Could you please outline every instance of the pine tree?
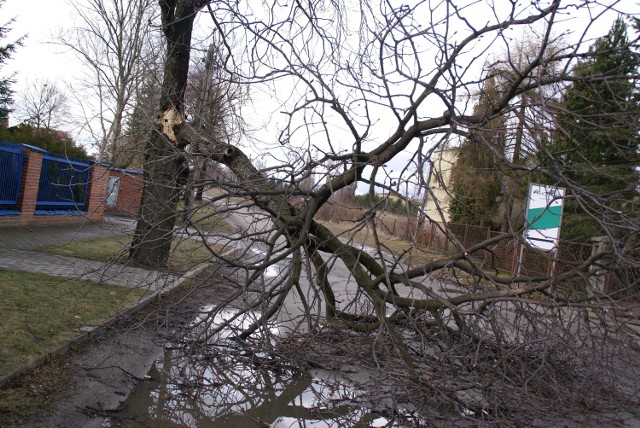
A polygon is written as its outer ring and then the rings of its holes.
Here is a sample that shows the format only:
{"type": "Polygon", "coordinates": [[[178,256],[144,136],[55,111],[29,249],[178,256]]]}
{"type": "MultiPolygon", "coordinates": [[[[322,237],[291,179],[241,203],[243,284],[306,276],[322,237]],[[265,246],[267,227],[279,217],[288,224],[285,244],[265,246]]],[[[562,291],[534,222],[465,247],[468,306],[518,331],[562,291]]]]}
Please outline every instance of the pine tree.
{"type": "Polygon", "coordinates": [[[603,205],[618,210],[626,208],[624,201],[630,201],[637,192],[639,155],[638,122],[639,112],[635,83],[627,77],[635,73],[638,65],[638,55],[632,51],[628,40],[626,23],[620,18],[615,21],[607,35],[596,40],[589,50],[587,58],[578,63],[573,72],[575,80],[565,94],[556,119],[557,132],[548,147],[554,159],[561,162],[564,175],[585,195],[592,195],[599,199],[599,204],[589,203],[595,199],[587,196],[580,204],[570,198],[565,205],[565,219],[562,234],[563,239],[586,240],[603,232],[604,222],[612,222],[603,211],[603,205]]]}
{"type": "MultiPolygon", "coordinates": [[[[7,124],[8,115],[11,111],[10,107],[13,101],[12,97],[13,93],[11,86],[13,82],[12,77],[0,77],[0,124],[7,124]]],[[[21,38],[13,42],[2,45],[0,45],[0,70],[10,58],[15,49],[21,44],[22,38],[21,38]]],[[[0,27],[0,40],[5,39],[11,30],[10,25],[14,20],[10,20],[9,22],[1,26],[0,27]]],[[[0,0],[0,8],[4,4],[4,0],[0,0]]]]}
{"type": "MultiPolygon", "coordinates": [[[[501,116],[491,119],[477,128],[470,131],[470,135],[459,148],[457,160],[451,171],[451,177],[453,197],[450,207],[451,213],[451,218],[454,223],[462,223],[474,225],[487,226],[494,222],[499,205],[499,198],[502,188],[502,175],[499,170],[500,158],[504,155],[505,145],[505,118],[501,116]]],[[[494,78],[490,77],[486,81],[478,102],[474,110],[474,114],[480,116],[491,115],[494,108],[494,103],[498,96],[494,78]]]]}

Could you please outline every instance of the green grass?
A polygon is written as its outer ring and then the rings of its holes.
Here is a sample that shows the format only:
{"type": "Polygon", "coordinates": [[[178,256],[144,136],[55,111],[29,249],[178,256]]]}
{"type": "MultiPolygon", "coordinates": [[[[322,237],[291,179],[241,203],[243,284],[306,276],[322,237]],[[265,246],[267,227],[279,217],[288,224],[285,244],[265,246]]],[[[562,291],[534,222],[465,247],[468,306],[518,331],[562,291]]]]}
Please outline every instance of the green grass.
{"type": "MultiPolygon", "coordinates": [[[[233,228],[229,224],[221,215],[216,213],[215,209],[209,204],[203,204],[196,202],[191,209],[189,216],[190,226],[193,225],[203,232],[208,233],[218,232],[219,233],[229,233],[233,232],[233,228]]],[[[183,200],[178,205],[178,211],[184,210],[183,200]]]]}
{"type": "MultiPolygon", "coordinates": [[[[62,245],[39,248],[38,251],[106,263],[114,263],[127,264],[133,267],[138,267],[127,259],[132,238],[126,234],[117,236],[96,239],[73,241],[62,245]]],[[[212,260],[212,254],[200,240],[175,237],[172,243],[172,248],[167,268],[176,271],[185,272],[200,264],[212,260]]],[[[197,205],[192,208],[190,222],[203,232],[210,233],[217,232],[223,234],[232,232],[232,227],[209,205],[197,205]]],[[[211,246],[217,250],[223,250],[218,246],[211,246]]],[[[181,203],[178,208],[183,209],[181,203]]]]}
{"type": "Polygon", "coordinates": [[[139,300],[145,290],[99,285],[85,281],[65,280],[60,278],[31,273],[0,270],[0,304],[2,316],[0,320],[0,374],[5,374],[11,370],[27,364],[36,357],[49,352],[65,342],[79,336],[81,327],[99,324],[112,316],[118,311],[139,300]]]}
{"type": "MultiPolygon", "coordinates": [[[[174,238],[171,254],[169,260],[169,267],[174,269],[186,271],[199,264],[210,261],[214,258],[210,250],[206,247],[202,241],[196,239],[174,238]]],[[[212,249],[217,252],[221,252],[221,248],[217,245],[211,245],[212,249]]]]}
{"type": "Polygon", "coordinates": [[[119,236],[109,237],[87,240],[76,240],[60,245],[39,248],[36,250],[48,253],[71,257],[81,258],[87,260],[97,261],[106,263],[111,262],[125,262],[129,245],[131,241],[131,237],[127,235],[121,235],[119,236]]]}
{"type": "MultiPolygon", "coordinates": [[[[112,262],[124,264],[135,267],[135,265],[128,261],[128,252],[132,237],[126,235],[96,239],[72,241],[63,245],[39,248],[39,251],[71,257],[108,263],[112,262]]],[[[200,240],[175,237],[173,241],[172,248],[167,268],[177,271],[184,272],[200,264],[212,260],[212,255],[200,240]]]]}

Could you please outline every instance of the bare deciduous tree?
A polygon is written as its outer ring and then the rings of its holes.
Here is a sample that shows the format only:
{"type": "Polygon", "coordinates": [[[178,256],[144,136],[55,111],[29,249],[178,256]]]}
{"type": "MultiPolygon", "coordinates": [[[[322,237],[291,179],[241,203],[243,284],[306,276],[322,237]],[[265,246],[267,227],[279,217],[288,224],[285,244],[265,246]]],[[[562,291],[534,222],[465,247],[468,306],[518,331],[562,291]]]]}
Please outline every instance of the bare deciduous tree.
{"type": "Polygon", "coordinates": [[[216,167],[209,159],[211,145],[206,143],[210,141],[233,143],[239,141],[243,131],[244,125],[242,118],[239,113],[239,108],[246,98],[246,87],[231,80],[232,76],[223,69],[224,58],[219,39],[214,43],[210,44],[204,57],[197,61],[191,71],[185,96],[186,100],[186,114],[190,118],[187,123],[193,135],[192,142],[187,151],[193,167],[188,193],[194,191],[194,199],[201,202],[209,171],[215,171],[216,167]]]}
{"type": "MultiPolygon", "coordinates": [[[[395,6],[387,2],[268,2],[249,6],[239,2],[183,0],[161,1],[167,56],[158,121],[147,142],[143,207],[132,248],[133,259],[149,266],[162,266],[168,255],[175,222],[179,174],[186,145],[207,143],[211,159],[231,170],[235,180],[217,184],[221,190],[210,198],[210,206],[222,213],[233,213],[240,233],[224,238],[196,232],[212,251],[213,258],[235,268],[236,291],[226,303],[236,306],[236,316],[199,336],[199,344],[243,314],[252,314],[236,338],[243,341],[258,333],[268,333],[268,323],[276,319],[292,333],[347,329],[362,332],[374,346],[369,363],[373,366],[386,356],[403,362],[407,381],[427,401],[463,407],[480,420],[501,421],[532,395],[543,395],[559,407],[584,404],[585,384],[575,381],[593,374],[585,368],[595,359],[611,361],[638,344],[618,311],[634,305],[638,298],[637,173],[628,184],[636,190],[622,202],[593,194],[563,173],[563,156],[546,151],[545,163],[527,162],[496,150],[494,160],[498,168],[565,186],[576,202],[599,207],[604,214],[618,208],[615,227],[627,233],[594,253],[564,255],[561,248],[548,252],[536,250],[523,237],[523,227],[512,224],[501,234],[486,233],[472,243],[450,225],[432,221],[430,238],[423,240],[425,230],[412,229],[413,212],[395,219],[403,224],[405,247],[394,247],[383,204],[355,212],[343,229],[318,217],[333,195],[359,184],[414,203],[405,196],[424,183],[424,170],[435,150],[453,139],[464,139],[496,120],[545,102],[538,96],[525,96],[559,84],[625,81],[636,85],[638,73],[574,74],[576,61],[602,54],[589,49],[594,17],[617,9],[617,4],[513,2],[506,5],[449,1],[395,6]],[[280,113],[277,138],[249,148],[186,132],[184,108],[192,29],[196,14],[205,7],[231,58],[222,65],[240,81],[269,94],[272,110],[280,113]],[[469,100],[487,84],[487,74],[482,73],[488,52],[510,52],[513,31],[535,25],[543,31],[535,53],[518,58],[517,72],[502,81],[489,107],[474,110],[469,100]],[[515,257],[526,252],[546,262],[545,269],[501,272],[504,248],[516,248],[515,257]],[[562,49],[551,48],[553,31],[565,31],[564,17],[577,11],[587,19],[562,49]],[[424,360],[445,361],[470,375],[463,384],[449,383],[434,375],[424,360]],[[251,151],[269,155],[268,171],[289,185],[278,187],[251,163],[251,151]],[[602,277],[614,266],[625,273],[624,294],[602,286],[602,277]],[[423,251],[425,244],[445,240],[444,252],[423,251]],[[300,192],[311,173],[321,177],[310,191],[300,192]],[[230,41],[243,41],[240,51],[230,41]],[[341,165],[335,171],[325,165],[341,165]]],[[[599,378],[588,386],[603,394],[618,394],[604,365],[599,367],[599,378]]],[[[539,417],[534,406],[519,410],[522,424],[539,417]]],[[[543,152],[545,141],[530,141],[543,152]]],[[[540,135],[551,135],[553,129],[541,129],[540,135]]]]}
{"type": "Polygon", "coordinates": [[[43,129],[48,130],[57,128],[64,124],[68,123],[69,117],[68,100],[64,93],[58,87],[56,83],[46,80],[42,82],[36,81],[30,84],[20,95],[18,113],[20,120],[28,124],[36,129],[43,129]]]}
{"type": "Polygon", "coordinates": [[[87,68],[85,81],[75,99],[82,107],[85,118],[85,127],[96,142],[99,159],[103,161],[113,161],[123,134],[124,124],[136,92],[159,55],[153,44],[154,29],[153,24],[154,4],[152,0],[91,0],[72,3],[81,25],[59,36],[57,42],[75,52],[87,68]]]}

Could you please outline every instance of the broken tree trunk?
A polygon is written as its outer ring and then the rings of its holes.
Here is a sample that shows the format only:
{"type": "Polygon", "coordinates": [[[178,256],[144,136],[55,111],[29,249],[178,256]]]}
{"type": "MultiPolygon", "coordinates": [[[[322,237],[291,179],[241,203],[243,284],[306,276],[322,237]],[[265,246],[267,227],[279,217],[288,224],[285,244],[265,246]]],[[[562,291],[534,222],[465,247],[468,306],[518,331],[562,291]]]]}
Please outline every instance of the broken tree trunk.
{"type": "Polygon", "coordinates": [[[167,55],[165,63],[160,106],[155,129],[148,136],[145,148],[144,185],[141,210],[130,252],[131,259],[139,264],[156,268],[165,266],[170,253],[176,216],[176,207],[181,187],[177,183],[179,173],[184,164],[182,151],[188,143],[181,135],[185,108],[184,100],[188,74],[193,24],[197,11],[209,2],[200,0],[161,0],[160,4],[164,37],[167,43],[167,55]]]}

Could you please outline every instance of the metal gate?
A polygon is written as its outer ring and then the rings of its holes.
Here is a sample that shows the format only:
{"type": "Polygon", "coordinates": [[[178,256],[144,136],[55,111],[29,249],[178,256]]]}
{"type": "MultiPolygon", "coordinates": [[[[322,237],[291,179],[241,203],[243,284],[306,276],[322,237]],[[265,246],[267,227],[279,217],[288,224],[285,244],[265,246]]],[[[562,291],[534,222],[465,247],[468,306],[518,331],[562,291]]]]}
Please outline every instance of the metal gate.
{"type": "Polygon", "coordinates": [[[0,214],[15,213],[18,208],[18,201],[21,182],[22,168],[24,156],[21,149],[10,147],[0,146],[0,214]]]}
{"type": "Polygon", "coordinates": [[[46,155],[43,158],[41,174],[36,205],[36,214],[45,214],[49,212],[72,211],[84,211],[85,207],[90,175],[90,166],[88,163],[78,162],[63,158],[57,158],[46,155]]]}

